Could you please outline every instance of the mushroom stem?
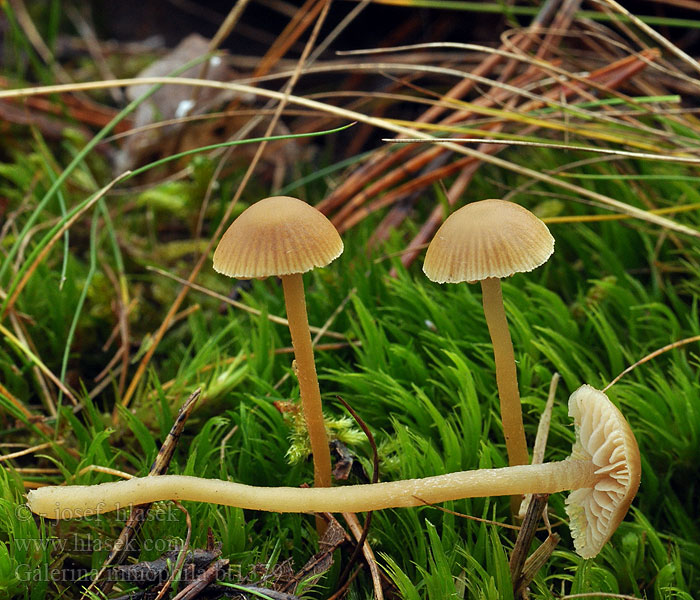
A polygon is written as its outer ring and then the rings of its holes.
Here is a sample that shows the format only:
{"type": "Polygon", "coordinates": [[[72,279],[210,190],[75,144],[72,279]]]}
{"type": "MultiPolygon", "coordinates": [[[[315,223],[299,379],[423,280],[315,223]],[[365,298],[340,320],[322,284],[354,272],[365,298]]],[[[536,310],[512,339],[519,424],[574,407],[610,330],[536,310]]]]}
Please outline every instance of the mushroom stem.
{"type": "Polygon", "coordinates": [[[294,350],[303,413],[306,424],[313,456],[314,472],[314,486],[319,487],[329,487],[331,483],[331,468],[330,451],[323,416],[319,385],[316,370],[306,308],[302,274],[295,273],[281,276],[283,287],[290,333],[294,350]]]}
{"type": "Polygon", "coordinates": [[[483,306],[487,324],[492,341],[496,368],[497,385],[500,399],[500,407],[509,465],[525,465],[529,463],[527,445],[524,430],[513,347],[503,303],[500,278],[488,278],[481,281],[483,306]]]}
{"type": "Polygon", "coordinates": [[[162,500],[181,500],[214,503],[248,509],[278,512],[363,512],[391,508],[418,506],[463,498],[534,493],[551,493],[593,486],[602,476],[595,473],[596,467],[591,460],[568,458],[559,462],[467,471],[417,479],[327,488],[259,487],[224,481],[187,476],[169,475],[139,478],[90,486],[49,486],[30,491],[28,495],[28,506],[34,513],[53,519],[76,518],[162,500]]]}

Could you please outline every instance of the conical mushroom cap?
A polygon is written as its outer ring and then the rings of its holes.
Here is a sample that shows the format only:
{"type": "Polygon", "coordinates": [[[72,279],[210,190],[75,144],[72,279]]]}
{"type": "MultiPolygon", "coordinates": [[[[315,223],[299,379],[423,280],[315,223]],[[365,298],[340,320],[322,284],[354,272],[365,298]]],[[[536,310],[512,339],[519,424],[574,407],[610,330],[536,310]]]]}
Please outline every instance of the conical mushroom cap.
{"type": "Polygon", "coordinates": [[[566,502],[575,549],[584,559],[596,556],[624,518],[640,484],[641,468],[639,449],[635,438],[625,418],[604,393],[588,385],[583,385],[571,395],[569,402],[569,414],[574,420],[577,439],[570,458],[592,460],[596,468],[595,474],[600,476],[594,487],[577,489],[570,494],[566,502]]]}
{"type": "Polygon", "coordinates": [[[428,248],[422,269],[430,280],[440,283],[474,282],[493,277],[504,278],[519,272],[531,271],[545,262],[553,254],[554,240],[545,224],[522,206],[504,200],[489,199],[468,204],[451,214],[438,230],[428,248]]]}
{"type": "Polygon", "coordinates": [[[216,271],[232,277],[249,278],[285,275],[304,272],[329,264],[343,252],[343,243],[336,229],[326,217],[315,208],[300,200],[290,197],[280,196],[263,199],[247,208],[231,225],[224,234],[214,253],[213,266],[216,271]]]}

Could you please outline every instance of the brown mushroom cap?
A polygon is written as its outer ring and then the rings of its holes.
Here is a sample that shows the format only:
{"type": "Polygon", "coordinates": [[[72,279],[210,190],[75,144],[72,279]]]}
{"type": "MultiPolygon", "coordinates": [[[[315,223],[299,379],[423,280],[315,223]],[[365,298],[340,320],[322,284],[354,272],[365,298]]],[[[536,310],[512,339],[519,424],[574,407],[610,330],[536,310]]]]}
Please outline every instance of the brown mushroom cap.
{"type": "Polygon", "coordinates": [[[574,419],[576,430],[576,440],[571,455],[572,459],[592,460],[596,467],[595,474],[600,477],[593,488],[581,488],[572,492],[566,501],[575,548],[582,557],[589,558],[597,555],[624,518],[640,484],[641,468],[639,449],[635,438],[625,418],[604,393],[588,385],[583,385],[571,395],[569,402],[569,415],[574,419]]]}
{"type": "Polygon", "coordinates": [[[553,254],[554,240],[545,224],[529,211],[517,204],[502,200],[490,199],[468,204],[451,214],[438,230],[428,248],[425,259],[423,269],[428,278],[439,283],[473,282],[493,277],[504,278],[519,272],[531,271],[545,262],[553,254]]]}
{"type": "Polygon", "coordinates": [[[343,252],[343,243],[336,229],[326,217],[315,208],[300,200],[291,197],[279,196],[261,200],[247,208],[231,225],[224,234],[214,253],[213,266],[216,271],[232,277],[249,278],[285,275],[304,272],[329,264],[343,252]]]}

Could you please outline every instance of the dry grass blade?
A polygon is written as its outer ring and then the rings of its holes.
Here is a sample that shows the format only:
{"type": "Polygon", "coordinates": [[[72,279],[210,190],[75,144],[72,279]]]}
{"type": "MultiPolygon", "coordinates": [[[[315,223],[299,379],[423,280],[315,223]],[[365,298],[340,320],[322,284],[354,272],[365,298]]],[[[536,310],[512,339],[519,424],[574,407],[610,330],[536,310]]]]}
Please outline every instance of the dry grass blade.
{"type": "MultiPolygon", "coordinates": [[[[181,284],[189,287],[232,306],[256,316],[263,315],[261,311],[204,287],[170,273],[157,267],[147,266],[147,270],[152,271],[176,281],[181,284]]],[[[315,333],[341,340],[345,340],[346,336],[337,332],[331,331],[324,325],[324,327],[310,326],[310,330],[315,333]]],[[[271,322],[289,327],[287,319],[273,315],[267,314],[267,317],[271,322]]]]}
{"type": "Polygon", "coordinates": [[[166,439],[161,447],[148,475],[153,476],[162,475],[166,473],[180,437],[185,426],[187,420],[193,411],[200,396],[202,390],[198,389],[191,393],[180,409],[166,439]]]}
{"type": "MultiPolygon", "coordinates": [[[[502,101],[502,93],[514,98],[521,97],[542,104],[563,114],[566,119],[562,122],[540,118],[526,114],[529,107],[519,107],[511,112],[489,107],[493,100],[490,95],[483,96],[472,102],[452,100],[453,107],[472,113],[505,118],[513,121],[534,124],[541,127],[561,131],[569,131],[594,138],[612,141],[622,141],[627,138],[585,124],[586,122],[611,124],[618,127],[626,123],[601,111],[594,112],[573,104],[559,101],[556,94],[539,95],[528,91],[528,85],[523,85],[517,80],[506,83],[478,76],[465,71],[449,68],[395,63],[351,64],[307,69],[305,74],[310,74],[329,71],[334,72],[344,71],[359,72],[366,71],[384,74],[407,71],[418,74],[439,74],[468,79],[474,79],[476,83],[492,86],[501,92],[495,96],[502,101]],[[584,125],[573,126],[568,120],[572,117],[578,117],[583,120],[584,125]]],[[[634,126],[638,131],[634,139],[629,131],[627,137],[629,143],[650,150],[655,146],[646,143],[641,134],[652,133],[660,137],[679,137],[650,128],[635,120],[634,126]]],[[[465,116],[461,111],[440,123],[426,123],[419,121],[406,121],[416,129],[445,131],[449,124],[462,120],[465,116]]],[[[576,93],[591,102],[595,98],[582,87],[577,86],[567,79],[559,82],[567,97],[576,93]]],[[[614,93],[613,86],[606,86],[590,77],[579,77],[583,83],[598,90],[604,90],[609,94],[614,93]]],[[[632,63],[638,71],[646,67],[646,62],[629,56],[621,62],[619,66],[632,63]]],[[[540,74],[534,71],[528,71],[521,76],[541,82],[540,74]]],[[[640,55],[647,61],[657,57],[658,53],[651,50],[640,55]]],[[[330,92],[316,97],[336,97],[353,93],[330,92]]],[[[355,92],[355,96],[362,98],[372,97],[363,92],[355,92]]],[[[444,101],[433,103],[434,107],[446,105],[444,101]]],[[[630,78],[635,72],[629,72],[623,78],[630,78]]],[[[321,204],[324,213],[328,208],[327,204],[321,204]]],[[[337,195],[332,203],[338,205],[337,195]]],[[[625,120],[629,120],[628,115],[622,115],[625,120]]],[[[372,166],[380,172],[379,165],[372,166]]],[[[416,102],[427,102],[420,98],[416,102]]]]}
{"type": "Polygon", "coordinates": [[[307,64],[315,62],[327,49],[332,43],[363,10],[370,4],[372,0],[358,0],[358,4],[346,15],[316,48],[310,55],[307,64]]]}
{"type": "MultiPolygon", "coordinates": [[[[117,85],[140,85],[163,84],[211,87],[230,90],[246,94],[253,94],[279,100],[283,100],[353,121],[358,121],[382,129],[432,142],[432,137],[414,129],[396,124],[389,120],[378,118],[305,98],[271,90],[259,89],[242,84],[208,81],[186,78],[155,78],[128,79],[96,82],[66,86],[62,85],[26,88],[21,90],[0,91],[0,98],[17,97],[39,94],[59,93],[79,89],[102,89],[117,85]]],[[[473,149],[463,147],[453,142],[437,142],[443,147],[455,153],[473,157],[478,160],[532,179],[540,181],[601,203],[612,210],[616,210],[652,224],[696,238],[700,236],[699,231],[674,221],[626,204],[608,196],[555,178],[549,175],[473,149]]],[[[125,398],[130,399],[135,390],[135,386],[128,389],[125,398]]],[[[143,369],[139,369],[140,375],[132,380],[132,385],[140,380],[143,369]]],[[[172,305],[177,309],[179,303],[172,305]]],[[[157,343],[161,339],[157,335],[157,343]]]]}
{"type": "Polygon", "coordinates": [[[22,474],[44,474],[59,475],[61,472],[61,470],[57,468],[31,468],[33,467],[21,468],[22,467],[14,469],[16,472],[22,474]]]}
{"type": "MultiPolygon", "coordinates": [[[[126,377],[130,360],[130,331],[129,314],[138,301],[135,299],[131,301],[129,295],[129,287],[127,283],[125,275],[121,273],[117,276],[108,264],[104,263],[103,268],[115,291],[115,310],[117,318],[117,325],[115,329],[115,334],[118,329],[121,344],[114,357],[114,360],[118,360],[121,356],[121,363],[122,371],[119,378],[118,392],[120,397],[123,395],[126,384],[126,377]]],[[[106,372],[113,367],[108,365],[110,369],[105,368],[106,372]]]]}
{"type": "Polygon", "coordinates": [[[700,72],[700,63],[682,50],[676,45],[672,43],[625,8],[614,0],[594,0],[600,4],[606,4],[619,13],[623,15],[633,23],[641,30],[669,51],[678,57],[695,70],[700,72]]]}
{"type": "MultiPolygon", "coordinates": [[[[619,156],[685,164],[700,164],[700,158],[668,155],[643,153],[612,149],[556,143],[552,143],[507,139],[465,138],[452,138],[434,138],[432,142],[454,142],[488,144],[494,144],[510,146],[523,146],[580,151],[619,156]]],[[[395,143],[426,143],[426,139],[384,138],[381,141],[395,143]]]]}
{"type": "Polygon", "coordinates": [[[560,378],[560,374],[555,372],[550,383],[547,401],[539,422],[535,442],[533,449],[532,464],[540,464],[544,461],[544,457],[550,426],[556,391],[560,378]]]}
{"type": "MultiPolygon", "coordinates": [[[[101,379],[100,383],[87,394],[89,398],[94,399],[111,383],[112,379],[106,376],[111,374],[115,376],[119,375],[121,376],[123,364],[117,367],[112,371],[107,371],[101,379]]],[[[201,306],[198,304],[194,304],[177,313],[170,322],[170,328],[190,315],[200,310],[201,306]]]]}
{"type": "Polygon", "coordinates": [[[609,383],[602,391],[605,392],[616,383],[625,375],[632,371],[637,367],[662,354],[673,349],[695,342],[700,341],[700,335],[696,335],[666,345],[650,353],[625,369],[609,383]]]}
{"type": "Polygon", "coordinates": [[[72,79],[62,66],[56,62],[52,53],[44,41],[44,38],[35,25],[27,9],[23,0],[11,0],[10,3],[17,19],[34,49],[44,62],[51,70],[56,80],[66,83],[70,83],[72,79]]]}
{"type": "Polygon", "coordinates": [[[482,518],[451,510],[431,503],[423,499],[416,497],[416,498],[425,505],[438,510],[461,518],[468,519],[473,521],[511,530],[518,531],[520,530],[520,526],[510,524],[482,518]]]}
{"type": "MultiPolygon", "coordinates": [[[[541,220],[547,224],[577,223],[609,221],[629,219],[634,217],[622,214],[613,214],[611,215],[577,215],[567,216],[547,217],[541,220]]],[[[700,203],[690,203],[692,204],[672,206],[660,209],[650,209],[649,212],[653,214],[673,214],[683,212],[695,211],[700,210],[700,203]]]]}
{"type": "MultiPolygon", "coordinates": [[[[70,5],[66,9],[66,13],[85,43],[86,47],[102,77],[106,79],[113,79],[115,76],[110,66],[103,53],[93,27],[90,22],[91,18],[86,16],[74,6],[70,5]]],[[[119,104],[125,102],[125,97],[122,91],[117,89],[111,89],[110,93],[114,101],[119,104]]],[[[87,7],[88,14],[92,10],[87,7]]]]}
{"type": "MultiPolygon", "coordinates": [[[[384,596],[383,594],[381,574],[373,551],[369,543],[365,540],[362,544],[362,551],[368,566],[372,580],[376,600],[382,600],[384,596]]],[[[344,517],[358,545],[365,529],[361,526],[357,517],[354,513],[344,513],[344,517]]],[[[348,578],[347,583],[353,578],[353,573],[348,578]]]]}
{"type": "Polygon", "coordinates": [[[106,467],[99,465],[88,465],[80,470],[80,471],[73,476],[74,479],[79,477],[84,474],[88,472],[96,472],[113,476],[119,477],[123,479],[130,479],[134,477],[134,475],[119,470],[106,467]]]}
{"type": "MultiPolygon", "coordinates": [[[[579,74],[560,67],[553,61],[546,60],[523,53],[518,53],[476,44],[448,42],[435,42],[406,45],[384,48],[339,52],[340,55],[357,55],[394,52],[403,52],[408,50],[453,48],[495,55],[515,61],[525,63],[530,66],[530,70],[535,69],[557,76],[559,83],[567,82],[570,86],[573,82],[581,83],[585,87],[590,87],[605,94],[613,93],[613,95],[627,102],[633,102],[632,98],[620,92],[612,90],[605,85],[592,80],[588,76],[579,74]]],[[[648,60],[659,58],[659,52],[649,48],[647,56],[640,54],[648,60]]],[[[607,120],[603,114],[591,113],[594,118],[607,120]]],[[[649,108],[640,105],[639,109],[646,113],[654,112],[649,108]]],[[[634,126],[645,128],[643,123],[634,120],[634,126]]],[[[567,110],[577,110],[577,107],[565,106],[567,110]]],[[[555,30],[566,34],[566,30],[559,28],[555,30]]],[[[453,103],[453,107],[457,107],[459,103],[453,103]]]]}
{"type": "Polygon", "coordinates": [[[0,331],[8,340],[16,348],[30,361],[65,394],[74,406],[78,406],[78,401],[72,391],[50,370],[38,356],[29,349],[26,345],[4,326],[0,322],[0,331]]]}
{"type": "Polygon", "coordinates": [[[113,180],[98,192],[82,207],[76,211],[74,215],[65,221],[39,253],[16,286],[14,290],[6,301],[4,310],[0,318],[4,317],[8,311],[12,309],[17,298],[28,281],[38,266],[46,257],[55,244],[72,225],[89,209],[109,192],[109,190],[122,180],[130,175],[130,171],[126,171],[113,180]]]}
{"type": "Polygon", "coordinates": [[[0,462],[4,462],[13,459],[28,455],[53,446],[55,442],[48,442],[34,446],[12,453],[0,456],[0,462]]]}
{"type": "MultiPolygon", "coordinates": [[[[249,3],[249,0],[237,0],[216,32],[209,42],[207,49],[209,54],[215,52],[229,35],[241,17],[245,9],[249,3]]],[[[199,75],[199,79],[206,79],[208,73],[210,62],[208,61],[202,64],[199,75]]],[[[192,100],[196,102],[197,98],[196,90],[193,94],[192,100]]]]}
{"type": "Polygon", "coordinates": [[[25,418],[30,425],[34,425],[46,435],[53,435],[53,429],[43,422],[43,418],[33,413],[23,405],[24,404],[13,395],[0,382],[0,394],[18,410],[25,418]]]}
{"type": "MultiPolygon", "coordinates": [[[[365,63],[357,64],[353,63],[326,65],[305,69],[304,73],[309,75],[325,73],[338,73],[343,71],[380,73],[407,72],[414,74],[439,75],[445,75],[455,78],[473,80],[474,84],[478,84],[495,88],[517,97],[519,96],[534,101],[541,101],[543,97],[530,91],[526,88],[492,79],[487,78],[464,70],[447,67],[424,65],[418,65],[407,63],[381,62],[379,63],[365,63]]],[[[601,118],[597,114],[578,107],[565,104],[554,98],[549,98],[546,103],[549,107],[569,111],[580,116],[596,117],[601,118]]],[[[455,108],[464,105],[463,101],[454,100],[455,108]]],[[[258,82],[256,79],[244,80],[246,84],[258,82]]],[[[420,121],[416,121],[416,128],[420,124],[428,125],[420,121]]]]}
{"type": "Polygon", "coordinates": [[[23,481],[23,487],[28,490],[35,489],[37,489],[41,487],[46,487],[52,484],[44,482],[42,482],[28,481],[24,480],[23,481]]]}

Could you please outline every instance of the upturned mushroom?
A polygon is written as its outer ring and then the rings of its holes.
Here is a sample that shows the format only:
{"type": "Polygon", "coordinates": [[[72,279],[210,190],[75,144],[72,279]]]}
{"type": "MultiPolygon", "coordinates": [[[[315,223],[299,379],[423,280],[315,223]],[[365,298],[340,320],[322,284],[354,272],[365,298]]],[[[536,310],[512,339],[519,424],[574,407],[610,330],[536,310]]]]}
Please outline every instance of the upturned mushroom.
{"type": "Polygon", "coordinates": [[[528,452],[524,429],[513,347],[503,303],[500,279],[508,277],[518,272],[529,272],[547,261],[553,252],[554,240],[545,224],[521,205],[501,200],[489,199],[468,204],[451,214],[437,231],[427,250],[423,270],[430,280],[439,283],[481,282],[483,307],[493,346],[501,414],[508,458],[510,466],[529,464],[528,452]]]}
{"type": "Polygon", "coordinates": [[[573,490],[566,502],[575,549],[584,559],[595,556],[622,521],[638,489],[641,471],[639,450],[633,434],[625,418],[604,393],[584,384],[569,398],[569,415],[574,419],[576,438],[570,457],[558,462],[459,472],[427,478],[330,488],[257,487],[222,481],[172,475],[139,478],[90,486],[60,486],[44,487],[28,492],[28,506],[34,513],[54,519],[75,518],[112,511],[128,506],[169,499],[207,502],[275,512],[361,512],[389,508],[418,506],[470,497],[539,493],[550,494],[566,490],[573,490]]]}
{"type": "Polygon", "coordinates": [[[295,357],[303,414],[307,427],[314,465],[314,482],[317,487],[331,486],[331,466],[329,446],[323,416],[319,385],[316,370],[306,308],[302,274],[314,268],[326,266],[343,252],[343,243],[336,229],[324,215],[303,201],[291,197],[281,196],[263,199],[247,208],[231,225],[224,234],[214,253],[213,264],[215,270],[230,277],[243,278],[259,278],[278,275],[282,281],[288,321],[295,357]]]}

